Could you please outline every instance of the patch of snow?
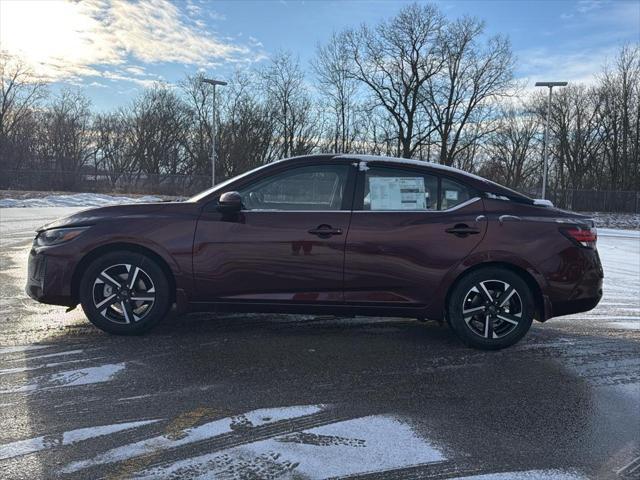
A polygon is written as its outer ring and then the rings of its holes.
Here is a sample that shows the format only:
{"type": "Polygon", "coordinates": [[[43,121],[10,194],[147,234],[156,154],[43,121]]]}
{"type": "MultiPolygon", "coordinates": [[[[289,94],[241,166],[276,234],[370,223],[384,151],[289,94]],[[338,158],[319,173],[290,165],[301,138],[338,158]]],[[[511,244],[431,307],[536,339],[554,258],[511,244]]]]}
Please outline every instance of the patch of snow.
{"type": "Polygon", "coordinates": [[[126,430],[158,422],[159,420],[149,420],[145,421],[140,421],[82,428],[69,431],[59,434],[42,436],[29,439],[12,442],[8,444],[0,445],[0,459],[5,459],[23,455],[55,447],[68,445],[89,439],[107,435],[126,430]]]}
{"type": "Polygon", "coordinates": [[[119,398],[118,401],[125,401],[136,400],[140,399],[147,398],[154,396],[154,394],[143,394],[145,395],[141,395],[126,397],[119,398]]]}
{"type": "Polygon", "coordinates": [[[25,345],[27,346],[0,347],[0,354],[17,353],[47,348],[50,346],[25,345]]]}
{"type": "Polygon", "coordinates": [[[288,434],[176,462],[167,466],[161,466],[143,471],[137,478],[149,479],[158,478],[180,478],[185,477],[202,479],[221,477],[273,478],[281,476],[316,479],[386,471],[418,465],[445,461],[443,454],[429,442],[417,436],[409,425],[392,416],[379,415],[352,419],[288,434]]]}
{"type": "Polygon", "coordinates": [[[109,364],[94,367],[89,367],[81,369],[60,372],[45,376],[36,378],[35,381],[21,386],[16,386],[1,390],[0,393],[18,393],[55,388],[77,386],[106,382],[112,379],[118,373],[125,369],[125,363],[109,364]]]}
{"type": "Polygon", "coordinates": [[[547,199],[534,199],[534,205],[547,207],[552,208],[554,207],[553,202],[547,199]]]}
{"type": "Polygon", "coordinates": [[[61,470],[65,473],[71,473],[92,466],[112,463],[126,460],[161,450],[169,449],[209,439],[232,432],[238,426],[245,428],[251,428],[284,420],[316,414],[324,409],[325,405],[310,405],[308,406],[296,406],[277,408],[268,408],[251,411],[241,415],[221,419],[205,423],[195,427],[184,429],[179,436],[167,434],[146,439],[109,450],[89,460],[79,461],[71,463],[61,470]]]}
{"type": "Polygon", "coordinates": [[[611,326],[615,328],[627,330],[640,330],[640,317],[635,317],[634,319],[639,321],[632,322],[634,321],[627,321],[611,322],[606,325],[611,326]]]}
{"type": "Polygon", "coordinates": [[[614,237],[635,238],[640,239],[640,230],[626,230],[622,229],[602,228],[598,228],[597,231],[598,236],[614,237]]]}
{"type": "Polygon", "coordinates": [[[452,480],[587,480],[587,477],[574,471],[567,471],[553,469],[549,470],[535,470],[512,472],[506,472],[485,474],[461,477],[456,477],[452,480]]]}
{"type": "Polygon", "coordinates": [[[51,195],[39,198],[11,199],[12,198],[0,199],[0,208],[54,207],[91,207],[113,205],[131,203],[148,203],[161,201],[161,198],[154,196],[130,197],[91,193],[76,193],[78,194],[58,195],[51,195]]]}
{"type": "Polygon", "coordinates": [[[0,375],[4,375],[17,373],[29,371],[37,370],[45,368],[51,368],[72,363],[76,363],[86,361],[83,359],[79,359],[62,362],[57,362],[38,365],[32,366],[16,367],[12,368],[0,369],[0,375]]]}
{"type": "Polygon", "coordinates": [[[603,212],[581,212],[594,219],[597,228],[628,229],[640,230],[640,213],[603,212]]]}
{"type": "Polygon", "coordinates": [[[55,353],[39,355],[26,357],[14,360],[14,361],[21,360],[26,360],[30,361],[38,359],[50,358],[54,357],[72,355],[79,354],[85,352],[81,348],[76,350],[72,350],[55,353]]]}

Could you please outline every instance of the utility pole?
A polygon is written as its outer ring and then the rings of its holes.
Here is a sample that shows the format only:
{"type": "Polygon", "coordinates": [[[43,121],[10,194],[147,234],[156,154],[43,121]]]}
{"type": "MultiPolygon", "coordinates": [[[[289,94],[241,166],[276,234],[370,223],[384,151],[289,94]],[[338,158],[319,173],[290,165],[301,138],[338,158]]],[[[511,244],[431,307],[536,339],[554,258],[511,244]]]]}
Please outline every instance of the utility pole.
{"type": "Polygon", "coordinates": [[[542,195],[542,199],[546,199],[546,190],[548,171],[548,143],[549,135],[548,133],[550,121],[551,104],[553,87],[555,86],[560,87],[566,86],[569,82],[536,82],[535,87],[548,87],[549,91],[546,119],[543,149],[543,155],[544,159],[543,168],[542,195]]]}
{"type": "Polygon", "coordinates": [[[215,176],[216,154],[216,141],[217,115],[216,92],[216,85],[224,86],[228,83],[223,81],[213,79],[203,78],[201,82],[209,84],[213,86],[213,101],[212,124],[211,132],[212,140],[211,156],[212,174],[212,186],[215,186],[215,176]]]}

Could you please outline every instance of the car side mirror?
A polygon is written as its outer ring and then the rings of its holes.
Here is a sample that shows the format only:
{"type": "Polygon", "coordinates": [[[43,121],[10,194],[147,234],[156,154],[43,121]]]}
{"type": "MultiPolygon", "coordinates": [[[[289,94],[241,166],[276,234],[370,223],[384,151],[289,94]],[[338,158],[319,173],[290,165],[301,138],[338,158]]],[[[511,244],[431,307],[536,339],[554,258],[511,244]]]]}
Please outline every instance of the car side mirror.
{"type": "Polygon", "coordinates": [[[217,210],[222,213],[236,213],[242,210],[242,197],[238,192],[234,191],[230,191],[222,194],[219,198],[217,206],[217,210]]]}

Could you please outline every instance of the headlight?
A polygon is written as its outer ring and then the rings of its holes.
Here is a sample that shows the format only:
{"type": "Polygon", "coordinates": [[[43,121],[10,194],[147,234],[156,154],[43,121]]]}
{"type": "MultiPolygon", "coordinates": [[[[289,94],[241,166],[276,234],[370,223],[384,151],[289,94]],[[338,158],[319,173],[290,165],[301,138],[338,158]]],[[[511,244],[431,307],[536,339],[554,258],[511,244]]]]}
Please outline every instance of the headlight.
{"type": "Polygon", "coordinates": [[[67,242],[79,236],[79,235],[90,227],[73,227],[71,228],[58,228],[42,231],[37,236],[34,243],[38,246],[51,246],[67,242]]]}

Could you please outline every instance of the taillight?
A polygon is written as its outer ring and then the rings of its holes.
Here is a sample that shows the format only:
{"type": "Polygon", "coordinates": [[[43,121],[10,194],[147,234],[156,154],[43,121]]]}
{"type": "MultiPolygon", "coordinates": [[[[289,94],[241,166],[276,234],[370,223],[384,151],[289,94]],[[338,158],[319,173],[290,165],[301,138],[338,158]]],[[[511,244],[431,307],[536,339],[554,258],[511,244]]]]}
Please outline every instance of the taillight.
{"type": "Polygon", "coordinates": [[[597,240],[597,231],[595,227],[588,228],[580,227],[571,227],[569,228],[562,228],[561,232],[570,239],[576,242],[580,245],[587,248],[595,248],[597,240]]]}

